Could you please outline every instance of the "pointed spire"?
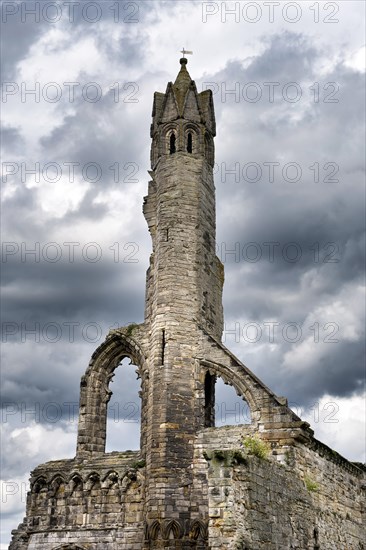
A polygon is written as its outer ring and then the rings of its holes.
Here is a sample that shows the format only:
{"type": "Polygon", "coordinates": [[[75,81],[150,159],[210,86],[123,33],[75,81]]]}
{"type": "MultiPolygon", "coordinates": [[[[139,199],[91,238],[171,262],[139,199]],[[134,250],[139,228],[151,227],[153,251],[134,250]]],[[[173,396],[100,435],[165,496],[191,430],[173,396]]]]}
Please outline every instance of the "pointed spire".
{"type": "Polygon", "coordinates": [[[186,67],[187,63],[187,59],[183,57],[180,60],[181,68],[174,83],[173,87],[175,96],[177,100],[178,106],[181,113],[184,105],[185,97],[190,86],[192,81],[186,67]]]}

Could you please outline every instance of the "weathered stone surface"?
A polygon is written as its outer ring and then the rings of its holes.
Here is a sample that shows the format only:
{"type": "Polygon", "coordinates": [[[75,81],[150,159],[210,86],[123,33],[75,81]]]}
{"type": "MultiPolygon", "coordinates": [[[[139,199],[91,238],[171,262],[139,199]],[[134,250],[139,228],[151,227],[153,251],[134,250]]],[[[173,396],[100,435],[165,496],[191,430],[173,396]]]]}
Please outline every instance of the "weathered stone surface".
{"type": "Polygon", "coordinates": [[[94,353],[80,385],[80,408],[77,450],[75,459],[50,462],[36,468],[32,473],[25,520],[14,533],[11,550],[115,550],[180,549],[283,550],[290,549],[361,550],[365,540],[364,469],[349,462],[313,438],[313,430],[287,406],[286,399],[278,397],[269,389],[221,343],[223,323],[222,296],[224,269],[215,252],[215,193],[213,177],[215,121],[211,91],[199,94],[186,69],[186,60],[181,60],[182,68],[174,84],[169,83],[165,94],[155,93],[153,111],[150,183],[143,210],[152,239],[152,252],[146,278],[145,321],[109,332],[105,341],[94,353]],[[141,447],[139,452],[105,453],[107,405],[111,395],[108,384],[123,357],[129,357],[136,366],[141,383],[141,447]],[[251,425],[214,428],[214,387],[217,376],[232,385],[247,402],[251,411],[251,425]],[[268,455],[263,458],[249,453],[243,438],[259,436],[268,455]]]}
{"type": "Polygon", "coordinates": [[[248,548],[255,550],[285,548],[311,549],[317,547],[323,549],[363,549],[364,535],[365,491],[362,487],[364,472],[315,439],[311,439],[308,445],[294,443],[283,446],[273,440],[272,450],[268,458],[259,458],[248,453],[243,444],[243,436],[252,436],[255,431],[251,425],[204,430],[199,434],[196,454],[197,458],[205,454],[208,463],[209,527],[210,548],[248,548]]]}

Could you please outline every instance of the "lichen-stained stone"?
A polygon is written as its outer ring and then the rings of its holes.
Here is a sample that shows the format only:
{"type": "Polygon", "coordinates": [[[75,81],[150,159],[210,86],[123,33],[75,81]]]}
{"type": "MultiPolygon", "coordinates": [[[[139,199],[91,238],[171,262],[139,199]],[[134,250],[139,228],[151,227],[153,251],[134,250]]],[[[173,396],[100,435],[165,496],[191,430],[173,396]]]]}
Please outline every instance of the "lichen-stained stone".
{"type": "Polygon", "coordinates": [[[169,83],[165,94],[155,92],[153,108],[150,183],[142,206],[152,240],[152,252],[146,278],[145,318],[142,324],[133,324],[110,331],[104,343],[97,348],[81,381],[77,451],[74,459],[54,461],[39,466],[32,472],[25,519],[13,534],[10,550],[146,550],[154,549],[197,550],[359,550],[365,547],[365,469],[348,461],[315,439],[311,428],[290,409],[285,398],[277,396],[222,344],[223,317],[222,300],[224,269],[216,254],[215,190],[213,177],[215,120],[211,90],[199,93],[186,68],[187,60],[182,58],[180,71],[174,83],[169,83]],[[141,382],[141,451],[105,453],[107,408],[111,395],[109,383],[116,369],[124,357],[130,358],[141,382]],[[232,386],[251,408],[251,425],[215,427],[215,383],[218,376],[232,386]]]}

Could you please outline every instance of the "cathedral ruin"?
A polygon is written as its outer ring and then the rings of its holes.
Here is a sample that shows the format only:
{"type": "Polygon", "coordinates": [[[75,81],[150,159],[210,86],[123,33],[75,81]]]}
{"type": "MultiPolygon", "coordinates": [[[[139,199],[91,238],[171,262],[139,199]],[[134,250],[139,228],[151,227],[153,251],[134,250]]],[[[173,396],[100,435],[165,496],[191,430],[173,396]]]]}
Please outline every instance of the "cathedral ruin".
{"type": "Polygon", "coordinates": [[[289,408],[285,398],[277,396],[222,344],[223,317],[222,296],[225,269],[216,255],[215,188],[213,179],[215,123],[214,107],[211,90],[199,93],[187,70],[187,60],[183,56],[179,73],[174,83],[169,82],[165,93],[154,93],[151,132],[151,179],[142,209],[152,238],[152,251],[147,272],[144,322],[112,330],[95,352],[81,381],[76,458],[43,463],[32,472],[24,522],[13,533],[10,550],[146,550],[152,549],[199,550],[360,550],[365,548],[365,468],[350,462],[313,437],[313,430],[289,408]],[[105,453],[107,408],[111,394],[109,384],[115,370],[126,356],[137,367],[141,385],[141,442],[139,451],[105,453]],[[215,382],[220,376],[250,405],[251,424],[215,427],[215,382]]]}

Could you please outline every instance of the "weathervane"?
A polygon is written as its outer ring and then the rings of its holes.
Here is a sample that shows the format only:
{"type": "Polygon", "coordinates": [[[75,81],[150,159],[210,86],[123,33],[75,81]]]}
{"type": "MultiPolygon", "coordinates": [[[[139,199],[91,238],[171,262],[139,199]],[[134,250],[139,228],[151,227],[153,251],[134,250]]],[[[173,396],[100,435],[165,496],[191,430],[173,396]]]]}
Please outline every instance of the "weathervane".
{"type": "Polygon", "coordinates": [[[181,51],[181,52],[183,56],[184,59],[185,57],[185,55],[192,55],[193,53],[193,51],[189,51],[184,49],[184,46],[182,50],[181,51]]]}

